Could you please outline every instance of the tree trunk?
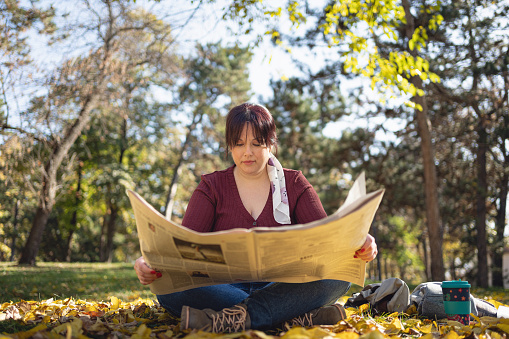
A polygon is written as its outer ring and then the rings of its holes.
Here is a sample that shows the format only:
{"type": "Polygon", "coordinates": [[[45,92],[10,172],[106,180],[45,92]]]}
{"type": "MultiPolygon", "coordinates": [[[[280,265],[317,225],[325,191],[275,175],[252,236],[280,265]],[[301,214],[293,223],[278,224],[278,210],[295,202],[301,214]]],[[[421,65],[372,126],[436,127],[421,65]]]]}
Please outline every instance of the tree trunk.
{"type": "MultiPolygon", "coordinates": [[[[113,247],[113,240],[116,228],[116,221],[118,214],[119,208],[112,198],[107,199],[107,212],[103,219],[103,223],[101,231],[100,250],[100,262],[111,262],[112,258],[113,247]]],[[[111,196],[111,184],[108,183],[107,196],[111,196]]]]}
{"type": "Polygon", "coordinates": [[[182,156],[174,169],[174,171],[171,183],[168,191],[169,193],[167,197],[167,201],[165,214],[166,218],[170,220],[172,215],[173,207],[178,186],[178,179],[182,171],[182,156]]]}
{"type": "Polygon", "coordinates": [[[172,209],[174,202],[175,194],[176,196],[178,178],[181,172],[181,167],[184,161],[184,155],[192,136],[192,132],[196,127],[202,120],[204,114],[195,114],[191,123],[187,128],[186,138],[181,148],[178,162],[174,169],[172,180],[168,192],[165,207],[164,213],[167,219],[171,219],[172,209]]]}
{"type": "MultiPolygon", "coordinates": [[[[445,279],[445,274],[442,247],[443,239],[443,232],[439,212],[438,191],[438,186],[435,163],[435,157],[431,134],[431,125],[428,116],[428,108],[426,103],[425,96],[417,96],[413,97],[414,102],[422,107],[422,110],[415,109],[418,132],[421,139],[421,150],[424,172],[424,187],[426,202],[426,219],[430,243],[431,265],[431,278],[435,281],[441,281],[445,279]]],[[[407,0],[403,0],[402,3],[405,10],[405,14],[407,22],[406,33],[408,40],[412,38],[415,28],[414,18],[410,10],[410,4],[407,0]]],[[[409,81],[418,89],[423,89],[422,79],[418,76],[414,76],[409,81]]],[[[414,56],[418,56],[416,50],[408,52],[414,56]]]]}
{"type": "MultiPolygon", "coordinates": [[[[509,193],[509,175],[506,170],[501,181],[501,186],[499,194],[499,207],[497,212],[496,227],[496,241],[494,245],[492,270],[493,274],[493,286],[503,287],[504,285],[503,269],[504,237],[504,233],[506,225],[505,221],[506,219],[507,201],[507,197],[509,193]]],[[[509,168],[509,157],[505,162],[505,169],[509,168]]]]}
{"type": "Polygon", "coordinates": [[[488,287],[488,268],[487,247],[486,224],[486,216],[487,210],[486,203],[487,181],[486,159],[487,147],[487,134],[485,126],[485,114],[479,115],[480,121],[478,127],[478,144],[476,158],[477,175],[476,210],[477,247],[478,269],[477,280],[478,286],[485,288],[488,287]]]}
{"type": "Polygon", "coordinates": [[[116,228],[116,224],[118,213],[119,208],[115,204],[111,204],[110,209],[110,213],[107,225],[107,238],[105,252],[105,261],[111,263],[113,258],[114,243],[113,240],[115,234],[116,228]]]}
{"type": "MultiPolygon", "coordinates": [[[[379,250],[379,251],[376,258],[376,264],[375,268],[378,281],[382,281],[382,272],[381,262],[383,254],[383,250],[379,250]]],[[[377,224],[374,221],[372,224],[373,236],[375,238],[375,242],[377,240],[378,230],[377,224]]],[[[374,273],[373,277],[375,275],[374,273]]]]}
{"type": "Polygon", "coordinates": [[[16,230],[17,229],[18,217],[20,201],[18,198],[15,203],[14,210],[13,227],[13,231],[11,239],[11,244],[10,249],[11,247],[11,251],[10,262],[14,261],[16,245],[16,241],[18,233],[16,230]]]}
{"type": "Polygon", "coordinates": [[[99,261],[102,262],[106,262],[107,258],[106,244],[107,242],[106,237],[107,239],[107,226],[109,218],[106,216],[108,216],[110,212],[109,209],[103,218],[103,221],[101,227],[101,233],[99,241],[99,261]]]}
{"type": "Polygon", "coordinates": [[[51,211],[46,208],[39,206],[37,209],[36,214],[33,221],[31,230],[28,238],[22,252],[19,262],[19,264],[23,264],[30,265],[34,266],[36,261],[36,256],[37,256],[40,244],[45,227],[51,211]]]}
{"type": "Polygon", "coordinates": [[[71,250],[72,238],[74,233],[77,228],[77,212],[79,208],[81,200],[81,192],[82,166],[82,162],[78,161],[78,170],[77,168],[78,175],[77,186],[75,196],[75,204],[74,209],[70,223],[70,229],[66,244],[65,255],[66,255],[65,260],[67,262],[71,262],[71,250]]]}
{"type": "Polygon", "coordinates": [[[423,254],[425,269],[426,282],[431,280],[431,267],[429,258],[428,241],[427,233],[424,229],[423,232],[421,236],[422,242],[423,254]]]}
{"type": "Polygon", "coordinates": [[[427,106],[423,97],[416,97],[416,103],[420,103],[424,111],[416,110],[419,134],[421,138],[421,150],[423,159],[425,192],[426,202],[426,216],[430,243],[431,265],[431,279],[434,281],[441,281],[445,279],[445,275],[442,250],[443,234],[440,219],[439,210],[438,193],[437,191],[438,185],[434,160],[434,150],[431,139],[431,134],[429,126],[429,121],[427,115],[427,106]]]}

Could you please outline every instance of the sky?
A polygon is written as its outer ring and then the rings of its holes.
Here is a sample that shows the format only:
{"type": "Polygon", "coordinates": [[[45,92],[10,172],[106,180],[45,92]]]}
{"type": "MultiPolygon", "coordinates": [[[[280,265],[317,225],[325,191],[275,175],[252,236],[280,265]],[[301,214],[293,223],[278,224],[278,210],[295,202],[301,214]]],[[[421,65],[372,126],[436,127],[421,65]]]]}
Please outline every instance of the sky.
{"type": "MultiPolygon", "coordinates": [[[[299,71],[292,62],[291,57],[283,48],[274,45],[265,38],[262,43],[253,50],[254,54],[250,67],[249,77],[253,92],[252,101],[258,101],[259,97],[267,98],[273,95],[269,84],[271,79],[280,79],[300,75],[299,71]]],[[[242,43],[248,43],[254,39],[257,33],[265,33],[260,30],[254,34],[243,37],[235,37],[228,31],[225,22],[220,18],[222,6],[220,1],[210,5],[204,5],[195,12],[191,20],[181,29],[177,24],[175,35],[185,50],[192,51],[195,43],[216,42],[220,39],[224,42],[232,42],[238,39],[242,43]]],[[[404,128],[405,121],[388,121],[383,117],[360,119],[356,116],[344,117],[341,122],[329,124],[323,131],[326,136],[338,138],[345,128],[365,127],[383,123],[388,133],[379,132],[377,137],[382,140],[396,140],[393,132],[404,128]]],[[[196,5],[191,4],[189,0],[171,0],[172,12],[187,18],[196,5]]],[[[292,54],[298,53],[300,59],[306,61],[314,71],[318,71],[324,63],[322,58],[314,56],[304,50],[292,50],[292,54]]],[[[341,82],[340,87],[346,97],[350,88],[360,85],[362,80],[359,76],[357,79],[341,82]]],[[[142,5],[150,7],[160,7],[166,11],[170,2],[164,0],[157,4],[151,1],[143,0],[142,5]]],[[[275,7],[284,5],[285,1],[277,0],[271,0],[270,5],[275,7]]],[[[324,48],[320,52],[324,59],[328,57],[327,53],[337,53],[332,50],[324,48]]],[[[303,28],[296,29],[291,29],[296,35],[304,32],[303,28]]],[[[288,31],[292,28],[288,26],[284,28],[288,31]]],[[[318,3],[322,0],[317,0],[313,5],[318,3]]]]}
{"type": "MultiPolygon", "coordinates": [[[[225,23],[220,17],[221,9],[221,0],[219,4],[203,5],[194,15],[187,25],[182,28],[178,27],[176,33],[177,38],[184,48],[191,52],[196,42],[204,43],[221,41],[226,42],[234,42],[238,39],[242,43],[247,44],[255,38],[254,34],[242,37],[235,37],[229,32],[225,23]]],[[[253,97],[261,96],[266,97],[272,95],[269,84],[270,78],[280,78],[284,76],[291,76],[299,73],[290,61],[290,57],[279,48],[272,46],[266,39],[259,47],[253,50],[254,54],[253,59],[250,65],[250,81],[252,85],[253,97]]],[[[176,12],[196,7],[186,0],[173,0],[172,3],[176,12]]],[[[167,7],[168,2],[163,2],[157,6],[167,7]]],[[[283,3],[279,0],[272,0],[271,4],[283,3]]],[[[255,33],[264,33],[260,31],[255,33]]]]}
{"type": "MultiPolygon", "coordinates": [[[[239,41],[243,44],[248,44],[254,40],[256,34],[263,34],[264,27],[260,26],[259,30],[248,36],[234,36],[228,31],[225,21],[221,19],[223,3],[227,0],[218,0],[210,4],[204,3],[195,11],[197,5],[188,0],[162,0],[158,2],[151,0],[136,0],[136,6],[141,6],[161,16],[168,22],[172,23],[174,27],[174,37],[178,40],[180,54],[193,53],[196,43],[216,42],[220,40],[225,43],[239,41]]],[[[268,39],[264,39],[260,45],[253,49],[254,55],[249,67],[249,77],[252,87],[252,101],[257,102],[264,100],[259,97],[268,98],[272,96],[272,91],[269,84],[271,79],[280,79],[300,75],[299,71],[291,61],[291,56],[280,47],[272,44],[268,39]]],[[[342,132],[346,128],[366,127],[382,123],[389,132],[376,136],[380,139],[395,140],[393,132],[404,127],[404,122],[392,121],[386,121],[383,117],[371,118],[360,118],[353,116],[343,118],[341,122],[329,124],[323,131],[326,136],[339,138],[342,132]]],[[[37,37],[32,43],[38,53],[36,57],[41,65],[54,63],[67,57],[72,53],[79,53],[80,48],[73,44],[72,49],[65,53],[48,48],[46,42],[37,37]]],[[[313,71],[319,70],[328,54],[335,51],[324,49],[321,52],[324,58],[311,55],[307,50],[298,50],[293,49],[292,53],[308,63],[313,71]]],[[[360,76],[354,81],[342,81],[340,85],[343,95],[348,96],[348,89],[361,83],[360,76]]],[[[270,5],[276,7],[284,4],[286,0],[271,0],[270,5]]],[[[296,35],[304,32],[303,28],[292,30],[296,35]]],[[[59,4],[59,8],[71,3],[64,2],[59,4]]],[[[357,107],[361,114],[364,107],[357,107]]],[[[72,7],[68,7],[69,12],[73,13],[72,7]]],[[[289,24],[284,30],[290,31],[289,24]]],[[[323,0],[316,0],[314,5],[323,0]]]]}

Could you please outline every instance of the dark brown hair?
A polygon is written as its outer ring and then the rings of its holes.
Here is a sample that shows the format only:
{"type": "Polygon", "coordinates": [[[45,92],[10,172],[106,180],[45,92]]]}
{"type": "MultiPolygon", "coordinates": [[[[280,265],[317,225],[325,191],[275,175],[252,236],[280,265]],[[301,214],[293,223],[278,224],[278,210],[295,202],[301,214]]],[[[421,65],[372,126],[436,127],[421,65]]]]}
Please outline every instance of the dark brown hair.
{"type": "Polygon", "coordinates": [[[226,151],[234,147],[240,138],[244,125],[249,124],[253,130],[253,134],[258,141],[268,147],[274,146],[277,150],[277,141],[275,121],[268,109],[260,105],[251,103],[243,103],[231,109],[226,118],[226,130],[225,134],[226,138],[226,151]]]}

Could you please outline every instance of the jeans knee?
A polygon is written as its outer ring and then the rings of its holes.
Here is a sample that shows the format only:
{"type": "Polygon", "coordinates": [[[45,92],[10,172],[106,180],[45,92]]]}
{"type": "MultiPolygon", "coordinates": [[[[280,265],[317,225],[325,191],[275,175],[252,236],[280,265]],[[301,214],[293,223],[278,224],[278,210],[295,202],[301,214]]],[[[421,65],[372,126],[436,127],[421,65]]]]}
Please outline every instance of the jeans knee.
{"type": "Polygon", "coordinates": [[[180,317],[181,308],[177,310],[174,306],[174,302],[173,304],[170,300],[171,299],[170,294],[165,294],[167,295],[156,295],[158,301],[161,306],[174,316],[180,317]]]}

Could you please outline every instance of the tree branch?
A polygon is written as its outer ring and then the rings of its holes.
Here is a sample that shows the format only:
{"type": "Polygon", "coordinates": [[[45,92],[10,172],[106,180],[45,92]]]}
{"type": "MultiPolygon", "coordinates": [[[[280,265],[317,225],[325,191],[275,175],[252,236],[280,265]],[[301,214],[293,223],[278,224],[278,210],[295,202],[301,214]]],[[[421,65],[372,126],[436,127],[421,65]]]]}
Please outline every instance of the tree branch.
{"type": "Polygon", "coordinates": [[[49,143],[47,139],[43,139],[39,137],[38,137],[33,133],[25,130],[19,127],[12,126],[5,123],[0,126],[0,134],[4,134],[5,129],[6,130],[10,130],[19,132],[28,136],[29,137],[33,138],[33,139],[43,143],[49,143]]]}

